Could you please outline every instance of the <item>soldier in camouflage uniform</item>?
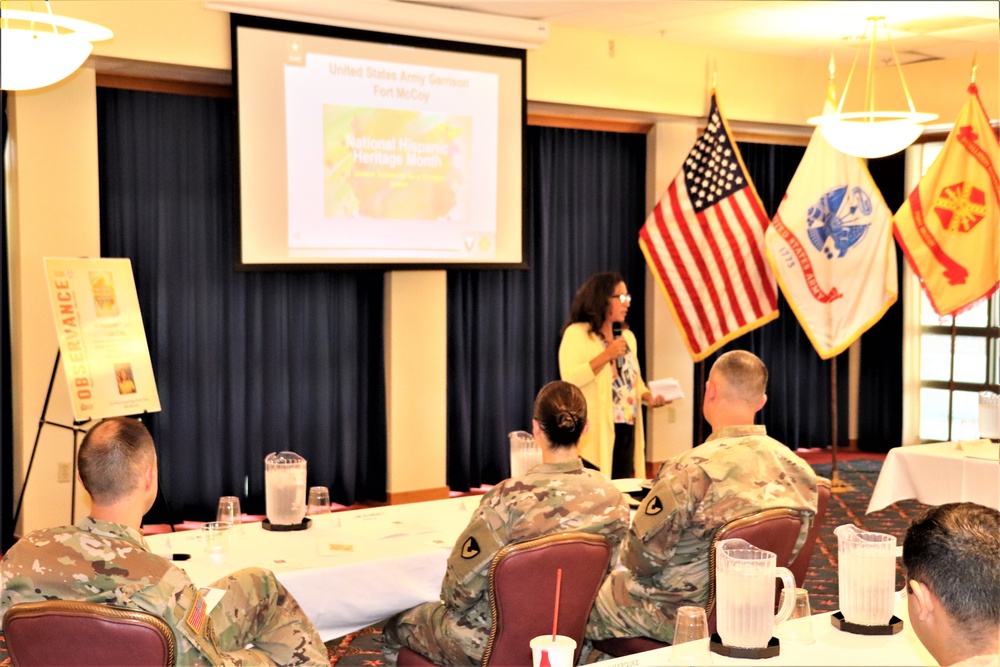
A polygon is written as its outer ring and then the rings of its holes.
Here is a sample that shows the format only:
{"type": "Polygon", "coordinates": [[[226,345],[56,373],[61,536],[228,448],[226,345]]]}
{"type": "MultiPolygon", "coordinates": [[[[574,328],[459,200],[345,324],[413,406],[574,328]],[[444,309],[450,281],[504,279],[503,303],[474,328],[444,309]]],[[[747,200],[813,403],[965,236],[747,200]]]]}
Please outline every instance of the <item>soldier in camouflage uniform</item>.
{"type": "MultiPolygon", "coordinates": [[[[715,532],[723,523],[758,510],[775,507],[798,508],[813,517],[817,506],[817,478],[810,466],[781,443],[766,436],[765,427],[753,425],[754,415],[766,402],[767,369],[757,357],[741,350],[721,355],[710,372],[704,399],[704,414],[714,431],[704,444],[664,463],[652,483],[651,490],[637,510],[620,556],[625,569],[614,570],[601,587],[588,623],[587,639],[641,636],[672,642],[677,608],[685,605],[706,606],[709,594],[709,548],[715,532]]],[[[804,522],[795,551],[803,546],[811,521],[804,522]]]]}
{"type": "Polygon", "coordinates": [[[80,476],[92,499],[91,515],[70,526],[35,531],[15,544],[0,563],[0,617],[11,605],[53,599],[84,600],[155,613],[173,628],[177,647],[177,665],[329,665],[325,646],[295,600],[267,569],[249,568],[234,573],[208,586],[227,591],[211,611],[184,571],[149,550],[138,527],[157,494],[156,452],[148,430],[137,420],[116,417],[101,421],[85,437],[78,456],[80,476]]]}
{"type": "Polygon", "coordinates": [[[390,618],[383,632],[383,651],[387,665],[395,665],[399,649],[405,645],[440,664],[451,665],[478,665],[481,661],[492,623],[488,594],[488,570],[494,556],[504,546],[558,532],[581,531],[601,534],[607,537],[612,547],[612,563],[628,526],[629,510],[622,494],[599,472],[583,468],[576,446],[586,425],[586,402],[578,387],[558,380],[543,387],[535,402],[533,429],[535,440],[542,447],[543,461],[519,478],[504,480],[485,495],[450,555],[439,602],[426,603],[390,618]]]}

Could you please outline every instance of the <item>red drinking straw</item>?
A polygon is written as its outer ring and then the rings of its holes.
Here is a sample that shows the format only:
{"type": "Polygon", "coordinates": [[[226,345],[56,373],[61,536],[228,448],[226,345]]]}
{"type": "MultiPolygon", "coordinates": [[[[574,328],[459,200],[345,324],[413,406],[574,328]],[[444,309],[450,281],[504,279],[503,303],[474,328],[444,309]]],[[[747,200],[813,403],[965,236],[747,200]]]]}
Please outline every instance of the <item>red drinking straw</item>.
{"type": "Polygon", "coordinates": [[[562,568],[557,569],[557,577],[555,597],[555,603],[553,624],[552,639],[554,644],[556,640],[557,631],[560,600],[561,586],[562,568]]]}

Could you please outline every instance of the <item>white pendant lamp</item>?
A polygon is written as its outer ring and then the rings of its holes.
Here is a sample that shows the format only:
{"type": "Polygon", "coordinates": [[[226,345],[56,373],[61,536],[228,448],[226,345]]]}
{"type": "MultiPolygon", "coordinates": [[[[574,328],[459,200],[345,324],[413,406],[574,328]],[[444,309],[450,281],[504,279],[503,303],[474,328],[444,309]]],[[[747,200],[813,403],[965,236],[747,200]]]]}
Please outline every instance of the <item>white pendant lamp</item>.
{"type": "Polygon", "coordinates": [[[108,29],[89,22],[53,14],[50,3],[46,0],[47,13],[31,11],[13,10],[0,6],[0,89],[13,91],[36,89],[50,85],[64,79],[78,69],[87,59],[93,48],[92,42],[110,39],[114,34],[108,29]]]}
{"type": "Polygon", "coordinates": [[[938,118],[936,114],[916,112],[883,16],[869,17],[836,112],[809,118],[808,123],[818,126],[825,139],[836,149],[847,154],[864,158],[873,158],[887,156],[903,150],[915,141],[923,131],[922,124],[938,118]],[[874,74],[877,24],[880,20],[886,32],[887,39],[908,105],[908,111],[876,111],[874,74]],[[843,112],[844,101],[870,25],[871,33],[863,111],[843,112]]]}

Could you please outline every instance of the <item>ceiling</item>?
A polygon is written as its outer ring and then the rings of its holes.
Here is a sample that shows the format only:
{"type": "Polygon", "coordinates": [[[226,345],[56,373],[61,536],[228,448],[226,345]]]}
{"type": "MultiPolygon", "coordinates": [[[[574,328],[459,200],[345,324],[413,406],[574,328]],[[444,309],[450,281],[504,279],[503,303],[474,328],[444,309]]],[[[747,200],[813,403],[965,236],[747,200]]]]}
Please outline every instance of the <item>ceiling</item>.
{"type": "MultiPolygon", "coordinates": [[[[832,54],[842,63],[855,56],[858,36],[865,31],[867,16],[885,16],[890,36],[901,64],[927,60],[963,57],[1000,52],[1000,3],[995,0],[908,1],[806,0],[667,0],[631,1],[553,0],[538,2],[523,2],[515,0],[398,0],[544,21],[551,26],[562,26],[701,46],[706,48],[800,58],[825,58],[832,54]]],[[[876,42],[882,62],[891,62],[891,55],[880,24],[876,42]]]]}

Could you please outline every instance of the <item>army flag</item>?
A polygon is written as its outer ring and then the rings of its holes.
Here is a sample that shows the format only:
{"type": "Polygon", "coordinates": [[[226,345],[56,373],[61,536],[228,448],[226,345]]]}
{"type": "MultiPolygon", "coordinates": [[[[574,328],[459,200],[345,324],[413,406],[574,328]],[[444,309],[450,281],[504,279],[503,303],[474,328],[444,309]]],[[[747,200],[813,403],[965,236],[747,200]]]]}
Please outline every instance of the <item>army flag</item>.
{"type": "Polygon", "coordinates": [[[878,320],[898,298],[897,267],[892,234],[892,215],[862,159],[844,154],[833,148],[816,129],[765,237],[768,257],[784,296],[820,357],[826,360],[841,353],[878,320]]]}
{"type": "Polygon", "coordinates": [[[703,359],[729,341],[777,317],[777,290],[773,275],[764,255],[763,239],[768,219],[713,93],[706,129],[689,153],[681,169],[651,213],[641,230],[639,243],[652,273],[664,294],[682,336],[694,361],[703,359]]]}
{"type": "Polygon", "coordinates": [[[968,87],[969,96],[939,155],[896,214],[894,220],[894,233],[912,268],[917,275],[934,309],[939,316],[957,315],[991,295],[1000,284],[1000,143],[990,125],[978,95],[977,87],[973,84],[968,87]]]}

